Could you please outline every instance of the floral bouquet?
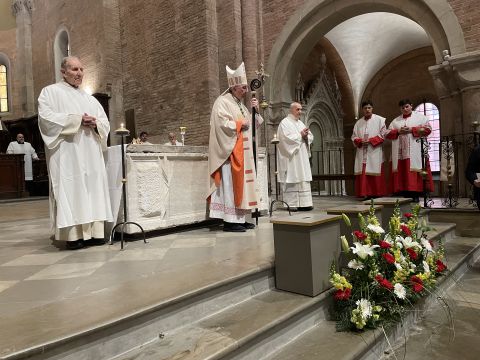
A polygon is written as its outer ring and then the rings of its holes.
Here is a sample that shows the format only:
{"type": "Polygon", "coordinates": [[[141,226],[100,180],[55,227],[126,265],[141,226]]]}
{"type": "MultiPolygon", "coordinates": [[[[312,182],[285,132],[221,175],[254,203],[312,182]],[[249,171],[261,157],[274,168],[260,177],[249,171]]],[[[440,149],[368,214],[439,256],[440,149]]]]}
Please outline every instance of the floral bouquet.
{"type": "MultiPolygon", "coordinates": [[[[346,236],[341,236],[342,248],[348,262],[348,266],[337,273],[335,263],[331,267],[330,281],[335,288],[333,314],[339,331],[352,330],[361,330],[390,324],[401,319],[407,308],[422,296],[431,292],[435,286],[437,277],[447,269],[443,261],[444,249],[441,242],[436,246],[427,238],[426,231],[430,230],[424,220],[419,224],[420,205],[416,205],[411,212],[401,215],[398,203],[389,222],[388,233],[381,227],[375,213],[372,201],[370,212],[365,218],[359,213],[359,229],[352,232],[353,247],[349,247],[346,236]]],[[[344,222],[351,227],[350,219],[343,213],[344,222]]]]}

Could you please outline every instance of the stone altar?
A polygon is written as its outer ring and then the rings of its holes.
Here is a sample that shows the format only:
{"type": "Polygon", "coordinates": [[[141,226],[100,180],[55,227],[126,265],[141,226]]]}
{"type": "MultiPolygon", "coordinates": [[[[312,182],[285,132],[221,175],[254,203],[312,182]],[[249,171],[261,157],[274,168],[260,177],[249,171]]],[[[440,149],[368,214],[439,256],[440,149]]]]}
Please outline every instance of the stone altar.
{"type": "MultiPolygon", "coordinates": [[[[208,173],[208,147],[202,146],[133,145],[129,144],[126,151],[127,185],[127,202],[128,220],[139,223],[145,231],[150,231],[199,222],[208,219],[206,196],[209,188],[208,173]]],[[[267,163],[264,148],[259,148],[258,155],[257,174],[260,197],[259,210],[268,210],[268,193],[267,163]]],[[[126,233],[132,234],[139,232],[137,226],[126,226],[126,233]]],[[[112,206],[113,214],[118,214],[119,204],[116,208],[112,206]]],[[[118,170],[114,173],[122,174],[118,170]]]]}

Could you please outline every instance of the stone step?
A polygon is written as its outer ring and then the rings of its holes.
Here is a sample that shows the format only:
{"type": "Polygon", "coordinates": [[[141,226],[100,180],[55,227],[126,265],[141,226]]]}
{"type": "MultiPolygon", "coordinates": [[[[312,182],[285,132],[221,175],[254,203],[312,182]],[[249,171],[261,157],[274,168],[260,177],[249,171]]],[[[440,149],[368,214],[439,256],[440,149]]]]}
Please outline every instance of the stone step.
{"type": "Polygon", "coordinates": [[[186,327],[166,334],[155,343],[125,355],[117,360],[183,360],[198,359],[209,360],[226,358],[231,359],[258,359],[262,355],[273,351],[294,336],[309,329],[325,319],[325,313],[329,298],[326,293],[314,298],[276,290],[271,290],[253,297],[238,305],[186,327]]]}
{"type": "MultiPolygon", "coordinates": [[[[330,290],[314,298],[280,291],[272,289],[212,316],[201,320],[191,325],[162,334],[163,336],[153,343],[121,356],[118,360],[182,360],[201,359],[205,360],[222,359],[232,359],[255,360],[263,358],[276,351],[287,343],[301,334],[309,332],[312,328],[318,331],[335,335],[335,324],[325,320],[331,300],[330,290]]],[[[454,236],[455,224],[435,224],[434,229],[429,232],[430,239],[444,239],[445,242],[454,236]]],[[[341,348],[343,354],[357,353],[356,347],[363,349],[361,340],[356,346],[341,348]]],[[[352,334],[342,333],[349,337],[352,334]]]]}
{"type": "MultiPolygon", "coordinates": [[[[266,356],[262,360],[311,360],[323,358],[336,359],[378,359],[382,357],[383,353],[389,349],[388,343],[392,344],[399,338],[404,337],[409,328],[423,311],[433,304],[437,304],[438,293],[446,292],[466,272],[468,268],[480,258],[480,238],[455,237],[454,241],[450,241],[445,244],[447,263],[450,271],[443,277],[439,278],[437,292],[419,301],[415,306],[415,311],[411,311],[401,324],[387,332],[388,342],[382,330],[367,331],[362,333],[342,332],[336,332],[335,322],[327,320],[319,323],[313,328],[270,355],[266,356]]],[[[450,226],[450,230],[442,234],[450,236],[454,229],[450,226]]],[[[441,232],[435,236],[442,236],[441,232]]]]}

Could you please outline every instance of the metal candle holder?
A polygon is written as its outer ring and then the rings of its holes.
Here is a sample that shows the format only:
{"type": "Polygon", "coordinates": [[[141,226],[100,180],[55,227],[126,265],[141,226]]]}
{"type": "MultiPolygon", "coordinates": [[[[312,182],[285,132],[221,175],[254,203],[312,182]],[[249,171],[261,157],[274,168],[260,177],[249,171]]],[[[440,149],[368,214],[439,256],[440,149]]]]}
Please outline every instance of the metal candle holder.
{"type": "Polygon", "coordinates": [[[114,134],[121,137],[121,149],[122,171],[122,186],[123,208],[123,221],[115,225],[111,232],[109,245],[113,245],[114,236],[115,232],[118,227],[121,227],[121,251],[124,247],[124,238],[125,226],[129,224],[137,226],[141,230],[143,237],[144,243],[147,243],[144,230],[139,224],[135,222],[131,222],[127,220],[127,212],[126,189],[126,184],[127,180],[126,177],[125,154],[125,150],[124,145],[125,143],[124,138],[130,135],[130,131],[124,127],[124,123],[121,123],[120,127],[114,131],[114,134]]]}

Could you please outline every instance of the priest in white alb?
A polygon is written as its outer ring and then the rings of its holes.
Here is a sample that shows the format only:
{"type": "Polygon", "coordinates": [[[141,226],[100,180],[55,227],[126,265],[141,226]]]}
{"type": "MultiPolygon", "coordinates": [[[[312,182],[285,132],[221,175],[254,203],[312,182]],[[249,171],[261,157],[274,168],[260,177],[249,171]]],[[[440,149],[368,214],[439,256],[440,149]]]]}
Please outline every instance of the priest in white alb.
{"type": "Polygon", "coordinates": [[[32,160],[39,160],[35,150],[29,142],[24,142],[24,135],[20,132],[16,137],[16,141],[10,142],[6,151],[7,154],[24,154],[24,174],[26,185],[27,190],[31,192],[31,183],[33,180],[33,173],[32,160]]]}
{"type": "MultiPolygon", "coordinates": [[[[208,192],[209,210],[210,218],[223,219],[223,231],[234,232],[244,232],[248,229],[253,229],[255,225],[246,221],[246,216],[250,215],[253,209],[258,207],[260,200],[257,185],[255,164],[253,155],[252,131],[251,126],[259,126],[263,121],[262,117],[256,112],[255,124],[251,124],[252,115],[242,101],[248,91],[248,84],[243,61],[235,71],[226,66],[229,89],[217,98],[213,105],[210,122],[209,153],[208,163],[210,182],[210,188],[208,192]]],[[[250,105],[258,110],[258,100],[252,97],[250,105]]]]}
{"type": "Polygon", "coordinates": [[[355,196],[365,199],[384,196],[386,192],[384,169],[384,161],[383,144],[387,131],[385,124],[385,118],[373,113],[373,103],[369,99],[361,103],[364,116],[357,121],[354,127],[351,139],[356,149],[357,147],[354,167],[355,181],[355,196]]]}
{"type": "Polygon", "coordinates": [[[392,140],[391,176],[392,190],[393,193],[407,197],[411,197],[415,202],[419,202],[419,197],[424,190],[429,191],[433,191],[433,181],[428,158],[425,159],[426,180],[425,182],[426,190],[423,183],[422,168],[421,144],[418,138],[428,136],[431,132],[431,127],[425,115],[413,112],[412,102],[408,99],[404,99],[399,102],[400,111],[403,113],[393,120],[388,127],[388,131],[387,138],[392,140]]]}
{"type": "Polygon", "coordinates": [[[45,87],[41,92],[38,100],[39,106],[39,128],[45,144],[50,184],[50,216],[54,226],[55,240],[66,241],[67,249],[77,249],[87,245],[99,245],[104,243],[104,221],[112,221],[106,170],[103,156],[110,128],[107,117],[100,103],[93,97],[80,88],[83,80],[83,66],[77,57],[68,57],[62,60],[61,69],[63,80],[55,84],[45,87]]]}
{"type": "Polygon", "coordinates": [[[312,181],[312,177],[310,163],[310,146],[314,139],[313,135],[300,119],[302,111],[302,104],[295,102],[290,105],[290,114],[280,122],[277,132],[277,136],[279,141],[278,146],[277,162],[278,168],[278,181],[281,185],[283,199],[291,208],[302,211],[308,211],[313,209],[313,205],[310,182],[312,181]]]}

